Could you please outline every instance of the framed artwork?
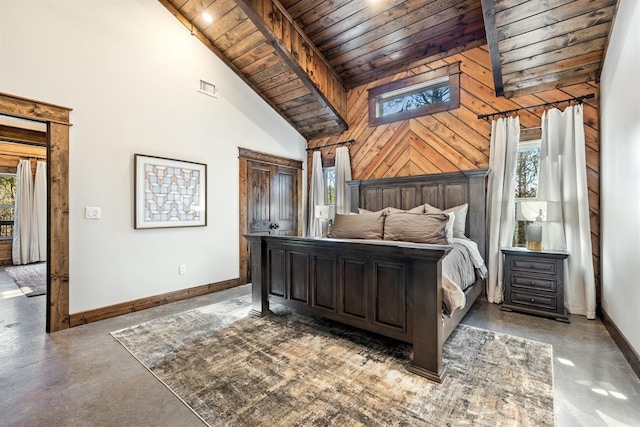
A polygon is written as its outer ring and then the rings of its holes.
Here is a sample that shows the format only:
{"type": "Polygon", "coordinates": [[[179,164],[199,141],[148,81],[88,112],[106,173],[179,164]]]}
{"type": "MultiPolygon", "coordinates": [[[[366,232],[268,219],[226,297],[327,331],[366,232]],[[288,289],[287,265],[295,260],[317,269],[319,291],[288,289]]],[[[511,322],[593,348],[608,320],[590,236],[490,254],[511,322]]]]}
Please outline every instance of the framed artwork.
{"type": "Polygon", "coordinates": [[[134,167],[135,182],[134,187],[135,211],[134,229],[155,228],[206,226],[207,213],[206,208],[206,164],[138,154],[135,154],[134,167]]]}

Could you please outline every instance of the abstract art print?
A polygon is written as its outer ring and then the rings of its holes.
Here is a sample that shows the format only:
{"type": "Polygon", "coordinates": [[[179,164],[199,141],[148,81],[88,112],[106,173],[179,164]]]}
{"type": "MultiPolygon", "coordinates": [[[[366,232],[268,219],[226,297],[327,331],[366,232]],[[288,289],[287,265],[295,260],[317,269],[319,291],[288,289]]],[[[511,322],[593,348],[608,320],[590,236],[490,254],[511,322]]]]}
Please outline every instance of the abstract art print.
{"type": "Polygon", "coordinates": [[[134,225],[135,229],[148,228],[206,226],[206,164],[145,155],[135,154],[135,221],[134,225]]]}

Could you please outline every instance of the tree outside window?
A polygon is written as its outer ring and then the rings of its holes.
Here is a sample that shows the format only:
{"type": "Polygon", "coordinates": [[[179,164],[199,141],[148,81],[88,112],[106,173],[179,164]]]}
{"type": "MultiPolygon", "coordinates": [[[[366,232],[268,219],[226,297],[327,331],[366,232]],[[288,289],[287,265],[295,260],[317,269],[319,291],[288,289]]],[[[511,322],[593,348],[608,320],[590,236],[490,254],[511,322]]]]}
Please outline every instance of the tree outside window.
{"type": "Polygon", "coordinates": [[[13,236],[16,188],[16,174],[0,174],[0,240],[5,239],[11,239],[13,236]]]}
{"type": "MultiPolygon", "coordinates": [[[[538,180],[540,161],[540,140],[535,140],[521,142],[518,149],[515,179],[516,179],[515,188],[515,196],[517,202],[523,199],[537,199],[538,180]]],[[[516,220],[513,241],[513,246],[526,246],[526,227],[530,222],[516,220]]]]}
{"type": "Polygon", "coordinates": [[[335,177],[335,167],[323,168],[324,175],[325,189],[325,201],[327,205],[335,205],[336,192],[335,177]]]}

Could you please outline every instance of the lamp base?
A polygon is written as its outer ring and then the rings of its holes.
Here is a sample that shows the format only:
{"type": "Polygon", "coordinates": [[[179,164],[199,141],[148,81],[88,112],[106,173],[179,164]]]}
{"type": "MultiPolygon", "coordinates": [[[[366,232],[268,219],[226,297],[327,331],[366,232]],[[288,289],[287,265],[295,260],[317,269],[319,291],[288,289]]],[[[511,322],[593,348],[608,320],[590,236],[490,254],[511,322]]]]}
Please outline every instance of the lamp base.
{"type": "Polygon", "coordinates": [[[542,244],[539,240],[538,242],[534,241],[527,241],[527,249],[533,251],[541,251],[542,249],[542,244]]]}

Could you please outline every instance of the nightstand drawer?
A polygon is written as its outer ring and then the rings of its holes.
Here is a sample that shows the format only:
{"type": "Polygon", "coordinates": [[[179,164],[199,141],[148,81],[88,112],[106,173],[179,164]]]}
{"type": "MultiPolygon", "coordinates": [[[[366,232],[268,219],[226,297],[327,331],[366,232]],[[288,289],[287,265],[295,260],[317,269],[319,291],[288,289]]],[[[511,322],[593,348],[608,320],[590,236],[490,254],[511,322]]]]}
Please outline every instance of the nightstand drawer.
{"type": "Polygon", "coordinates": [[[512,278],[511,285],[514,288],[529,289],[534,291],[539,290],[544,291],[555,292],[557,288],[557,283],[555,277],[551,277],[548,279],[543,276],[532,277],[520,274],[516,275],[515,274],[510,277],[512,278]]]}
{"type": "Polygon", "coordinates": [[[557,263],[553,260],[538,259],[523,257],[515,257],[511,259],[511,267],[510,265],[512,271],[525,271],[539,273],[550,274],[555,275],[557,271],[557,263]]]}
{"type": "Polygon", "coordinates": [[[557,300],[555,296],[547,296],[536,294],[523,292],[512,290],[511,295],[511,303],[520,305],[539,308],[546,309],[556,310],[557,306],[557,300]]]}

